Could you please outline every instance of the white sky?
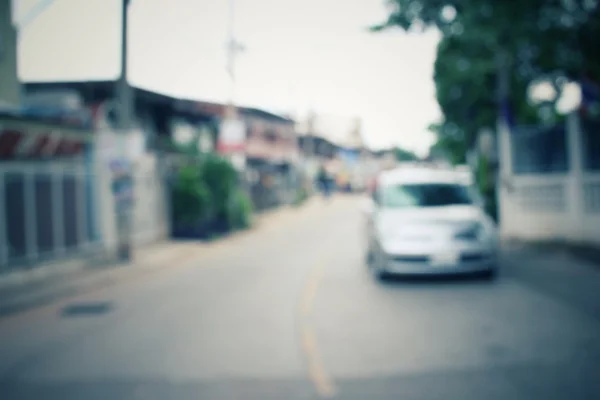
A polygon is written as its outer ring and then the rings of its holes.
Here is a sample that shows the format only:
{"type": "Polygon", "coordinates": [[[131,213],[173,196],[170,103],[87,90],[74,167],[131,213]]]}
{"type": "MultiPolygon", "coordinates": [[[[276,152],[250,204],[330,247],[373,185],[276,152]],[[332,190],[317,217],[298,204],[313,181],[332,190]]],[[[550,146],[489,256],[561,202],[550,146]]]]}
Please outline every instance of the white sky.
{"type": "MultiPolygon", "coordinates": [[[[368,145],[377,148],[396,144],[420,152],[426,151],[432,139],[426,130],[428,124],[437,120],[440,114],[436,101],[432,76],[438,35],[434,32],[419,36],[396,32],[377,34],[367,33],[366,27],[385,18],[384,0],[236,0],[236,36],[248,49],[237,60],[236,101],[240,104],[259,107],[277,112],[293,112],[300,116],[311,108],[320,113],[348,118],[362,117],[364,135],[368,145]]],[[[201,100],[225,102],[230,94],[226,65],[225,47],[229,6],[227,0],[132,0],[130,12],[130,79],[133,84],[172,95],[201,100]]],[[[120,0],[55,0],[48,8],[20,31],[19,74],[24,81],[42,81],[114,79],[118,74],[119,57],[120,0]]],[[[21,19],[34,4],[45,0],[17,0],[17,20],[21,19]]]]}

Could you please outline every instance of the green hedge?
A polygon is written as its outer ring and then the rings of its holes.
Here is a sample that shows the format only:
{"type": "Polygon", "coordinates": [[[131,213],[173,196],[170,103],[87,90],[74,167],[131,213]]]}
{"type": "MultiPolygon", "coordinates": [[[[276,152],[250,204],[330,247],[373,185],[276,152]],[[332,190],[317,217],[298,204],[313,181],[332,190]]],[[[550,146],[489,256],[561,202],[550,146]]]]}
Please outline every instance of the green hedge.
{"type": "Polygon", "coordinates": [[[250,199],[239,189],[237,172],[230,162],[215,155],[206,155],[198,165],[182,167],[178,173],[173,189],[173,213],[175,225],[182,228],[204,225],[214,227],[219,226],[229,230],[246,228],[251,225],[252,205],[250,199]]]}

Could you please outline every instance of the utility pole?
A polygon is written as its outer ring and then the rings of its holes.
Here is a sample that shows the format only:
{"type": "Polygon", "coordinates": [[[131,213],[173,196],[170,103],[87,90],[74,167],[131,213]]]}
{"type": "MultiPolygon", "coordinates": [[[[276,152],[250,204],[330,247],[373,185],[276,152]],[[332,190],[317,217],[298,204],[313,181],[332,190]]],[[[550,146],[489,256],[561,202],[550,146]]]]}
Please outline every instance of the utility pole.
{"type": "Polygon", "coordinates": [[[130,0],[122,0],[121,49],[121,55],[120,74],[117,88],[118,120],[119,128],[124,135],[131,127],[131,117],[132,106],[131,89],[128,82],[128,78],[127,74],[128,70],[128,37],[127,33],[128,29],[128,12],[130,0]]]}
{"type": "Polygon", "coordinates": [[[115,197],[115,204],[117,212],[118,248],[118,256],[121,261],[131,261],[131,240],[133,188],[132,166],[127,158],[126,140],[131,128],[133,105],[131,89],[128,82],[127,72],[128,66],[128,13],[130,0],[122,0],[121,37],[121,56],[120,75],[116,87],[116,97],[117,124],[119,137],[118,142],[118,158],[115,176],[113,178],[113,190],[115,197]]]}
{"type": "Polygon", "coordinates": [[[234,27],[235,25],[235,0],[229,0],[229,5],[228,37],[227,42],[227,68],[230,78],[229,108],[228,112],[229,112],[228,116],[233,117],[235,110],[235,68],[236,46],[234,27]]]}
{"type": "Polygon", "coordinates": [[[227,70],[230,77],[230,81],[229,114],[232,118],[236,116],[235,100],[236,92],[236,59],[239,54],[245,51],[244,45],[237,40],[235,33],[235,0],[230,0],[229,5],[229,23],[228,30],[227,53],[227,70]]]}
{"type": "MultiPolygon", "coordinates": [[[[229,16],[227,48],[227,71],[230,77],[230,93],[228,105],[225,114],[224,125],[222,122],[222,128],[220,134],[222,140],[225,135],[229,139],[233,136],[236,140],[246,140],[239,136],[245,136],[244,126],[239,123],[237,110],[235,105],[236,87],[236,59],[239,53],[243,52],[244,48],[242,44],[238,42],[235,36],[235,0],[230,0],[229,5],[229,16]]],[[[245,169],[245,154],[237,151],[230,155],[232,163],[240,170],[245,169]]]]}

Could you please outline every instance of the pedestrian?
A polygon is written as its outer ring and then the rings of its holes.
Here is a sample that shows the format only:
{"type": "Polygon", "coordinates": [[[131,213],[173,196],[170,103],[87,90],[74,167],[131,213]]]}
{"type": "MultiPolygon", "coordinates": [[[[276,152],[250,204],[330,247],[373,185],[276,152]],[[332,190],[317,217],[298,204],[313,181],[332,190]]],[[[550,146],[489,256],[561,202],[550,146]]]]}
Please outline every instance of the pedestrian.
{"type": "Polygon", "coordinates": [[[325,166],[321,166],[318,173],[317,178],[317,185],[320,190],[325,199],[329,198],[330,194],[330,178],[328,173],[324,167],[325,166]]]}

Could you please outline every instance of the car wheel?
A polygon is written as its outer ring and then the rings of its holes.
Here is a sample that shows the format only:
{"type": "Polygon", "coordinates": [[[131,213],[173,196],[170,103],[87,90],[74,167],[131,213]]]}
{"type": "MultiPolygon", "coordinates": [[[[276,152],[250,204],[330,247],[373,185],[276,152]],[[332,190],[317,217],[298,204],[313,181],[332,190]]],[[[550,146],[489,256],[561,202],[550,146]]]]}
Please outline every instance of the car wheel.
{"type": "Polygon", "coordinates": [[[374,261],[374,257],[373,253],[370,249],[366,251],[365,257],[365,261],[366,265],[370,267],[373,265],[374,261]]]}
{"type": "Polygon", "coordinates": [[[373,274],[376,280],[382,282],[386,281],[389,279],[390,275],[386,271],[381,269],[382,268],[375,268],[373,272],[373,274]]]}
{"type": "Polygon", "coordinates": [[[497,278],[498,274],[497,268],[493,268],[484,272],[481,274],[482,278],[488,281],[493,281],[497,278]]]}
{"type": "Polygon", "coordinates": [[[382,262],[383,261],[374,256],[376,255],[372,255],[373,259],[370,265],[370,269],[373,276],[376,280],[380,281],[384,281],[388,279],[389,277],[389,273],[381,266],[382,262]]]}

